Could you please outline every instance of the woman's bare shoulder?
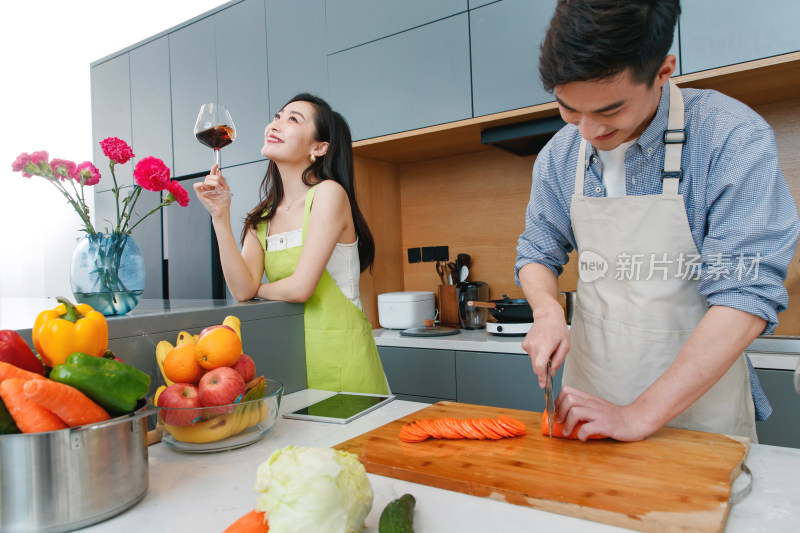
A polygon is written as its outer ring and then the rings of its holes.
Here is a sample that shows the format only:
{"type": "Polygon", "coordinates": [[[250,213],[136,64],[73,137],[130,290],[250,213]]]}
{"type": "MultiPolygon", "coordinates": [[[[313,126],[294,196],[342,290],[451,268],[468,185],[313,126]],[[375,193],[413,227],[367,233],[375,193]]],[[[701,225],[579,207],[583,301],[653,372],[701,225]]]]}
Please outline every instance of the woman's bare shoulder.
{"type": "Polygon", "coordinates": [[[323,181],[316,186],[314,196],[315,202],[324,202],[324,203],[332,206],[345,205],[349,205],[349,200],[346,192],[342,185],[331,179],[323,181]]]}

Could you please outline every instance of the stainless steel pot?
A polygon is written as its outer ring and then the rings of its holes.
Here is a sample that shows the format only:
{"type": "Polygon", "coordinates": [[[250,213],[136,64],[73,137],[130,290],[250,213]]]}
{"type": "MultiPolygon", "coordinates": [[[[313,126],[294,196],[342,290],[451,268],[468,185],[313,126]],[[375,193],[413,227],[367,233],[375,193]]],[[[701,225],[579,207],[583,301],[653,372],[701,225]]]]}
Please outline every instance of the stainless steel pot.
{"type": "Polygon", "coordinates": [[[96,523],[118,514],[135,505],[146,493],[149,483],[146,417],[157,413],[157,409],[149,409],[144,401],[140,401],[141,405],[132,413],[97,424],[41,433],[0,435],[0,532],[57,532],[70,531],[96,523]]]}

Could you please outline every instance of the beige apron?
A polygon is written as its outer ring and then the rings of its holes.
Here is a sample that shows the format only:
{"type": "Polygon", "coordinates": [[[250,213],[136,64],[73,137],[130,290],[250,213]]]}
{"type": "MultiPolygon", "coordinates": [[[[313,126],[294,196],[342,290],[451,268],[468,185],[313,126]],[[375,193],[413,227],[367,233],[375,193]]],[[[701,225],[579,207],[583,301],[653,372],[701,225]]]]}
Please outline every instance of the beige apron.
{"type": "MultiPolygon", "coordinates": [[[[697,272],[687,268],[691,258],[700,258],[689,225],[682,195],[678,194],[684,122],[683,98],[679,90],[670,79],[670,103],[662,194],[655,195],[594,198],[583,196],[584,186],[586,140],[582,140],[578,157],[574,193],[571,204],[571,218],[579,256],[579,275],[577,301],[570,332],[571,348],[565,363],[563,383],[621,405],[630,404],[672,364],[706,312],[706,300],[698,291],[697,272]]],[[[668,426],[750,437],[756,443],[755,416],[746,359],[743,353],[718,382],[690,407],[669,422],[668,426]]]]}

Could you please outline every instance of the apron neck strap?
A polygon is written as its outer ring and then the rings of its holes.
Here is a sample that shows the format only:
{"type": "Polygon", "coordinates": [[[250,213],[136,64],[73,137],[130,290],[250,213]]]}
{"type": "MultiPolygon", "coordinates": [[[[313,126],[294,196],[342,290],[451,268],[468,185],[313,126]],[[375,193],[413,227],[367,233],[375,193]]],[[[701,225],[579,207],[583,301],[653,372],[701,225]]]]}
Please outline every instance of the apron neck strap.
{"type": "Polygon", "coordinates": [[[584,182],[586,162],[585,160],[586,156],[586,149],[587,143],[586,139],[581,138],[581,142],[577,159],[576,170],[575,189],[573,194],[577,196],[583,196],[584,192],[584,182]]]}
{"type": "Polygon", "coordinates": [[[662,137],[665,144],[665,156],[662,176],[663,194],[678,195],[678,187],[683,175],[681,167],[682,148],[686,141],[686,131],[684,125],[684,102],[680,90],[671,78],[669,82],[669,108],[667,129],[662,137]]]}

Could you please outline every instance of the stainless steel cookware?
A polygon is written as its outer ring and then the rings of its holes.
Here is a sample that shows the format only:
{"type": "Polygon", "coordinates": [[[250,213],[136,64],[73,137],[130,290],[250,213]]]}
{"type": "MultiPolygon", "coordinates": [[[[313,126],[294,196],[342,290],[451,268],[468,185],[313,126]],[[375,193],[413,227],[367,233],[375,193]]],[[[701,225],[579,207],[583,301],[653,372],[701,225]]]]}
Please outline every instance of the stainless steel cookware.
{"type": "Polygon", "coordinates": [[[58,532],[69,531],[96,523],[118,514],[133,506],[145,495],[149,483],[146,417],[157,413],[157,409],[149,409],[141,399],[138,409],[132,413],[97,424],[40,433],[0,435],[0,532],[58,532]]]}

